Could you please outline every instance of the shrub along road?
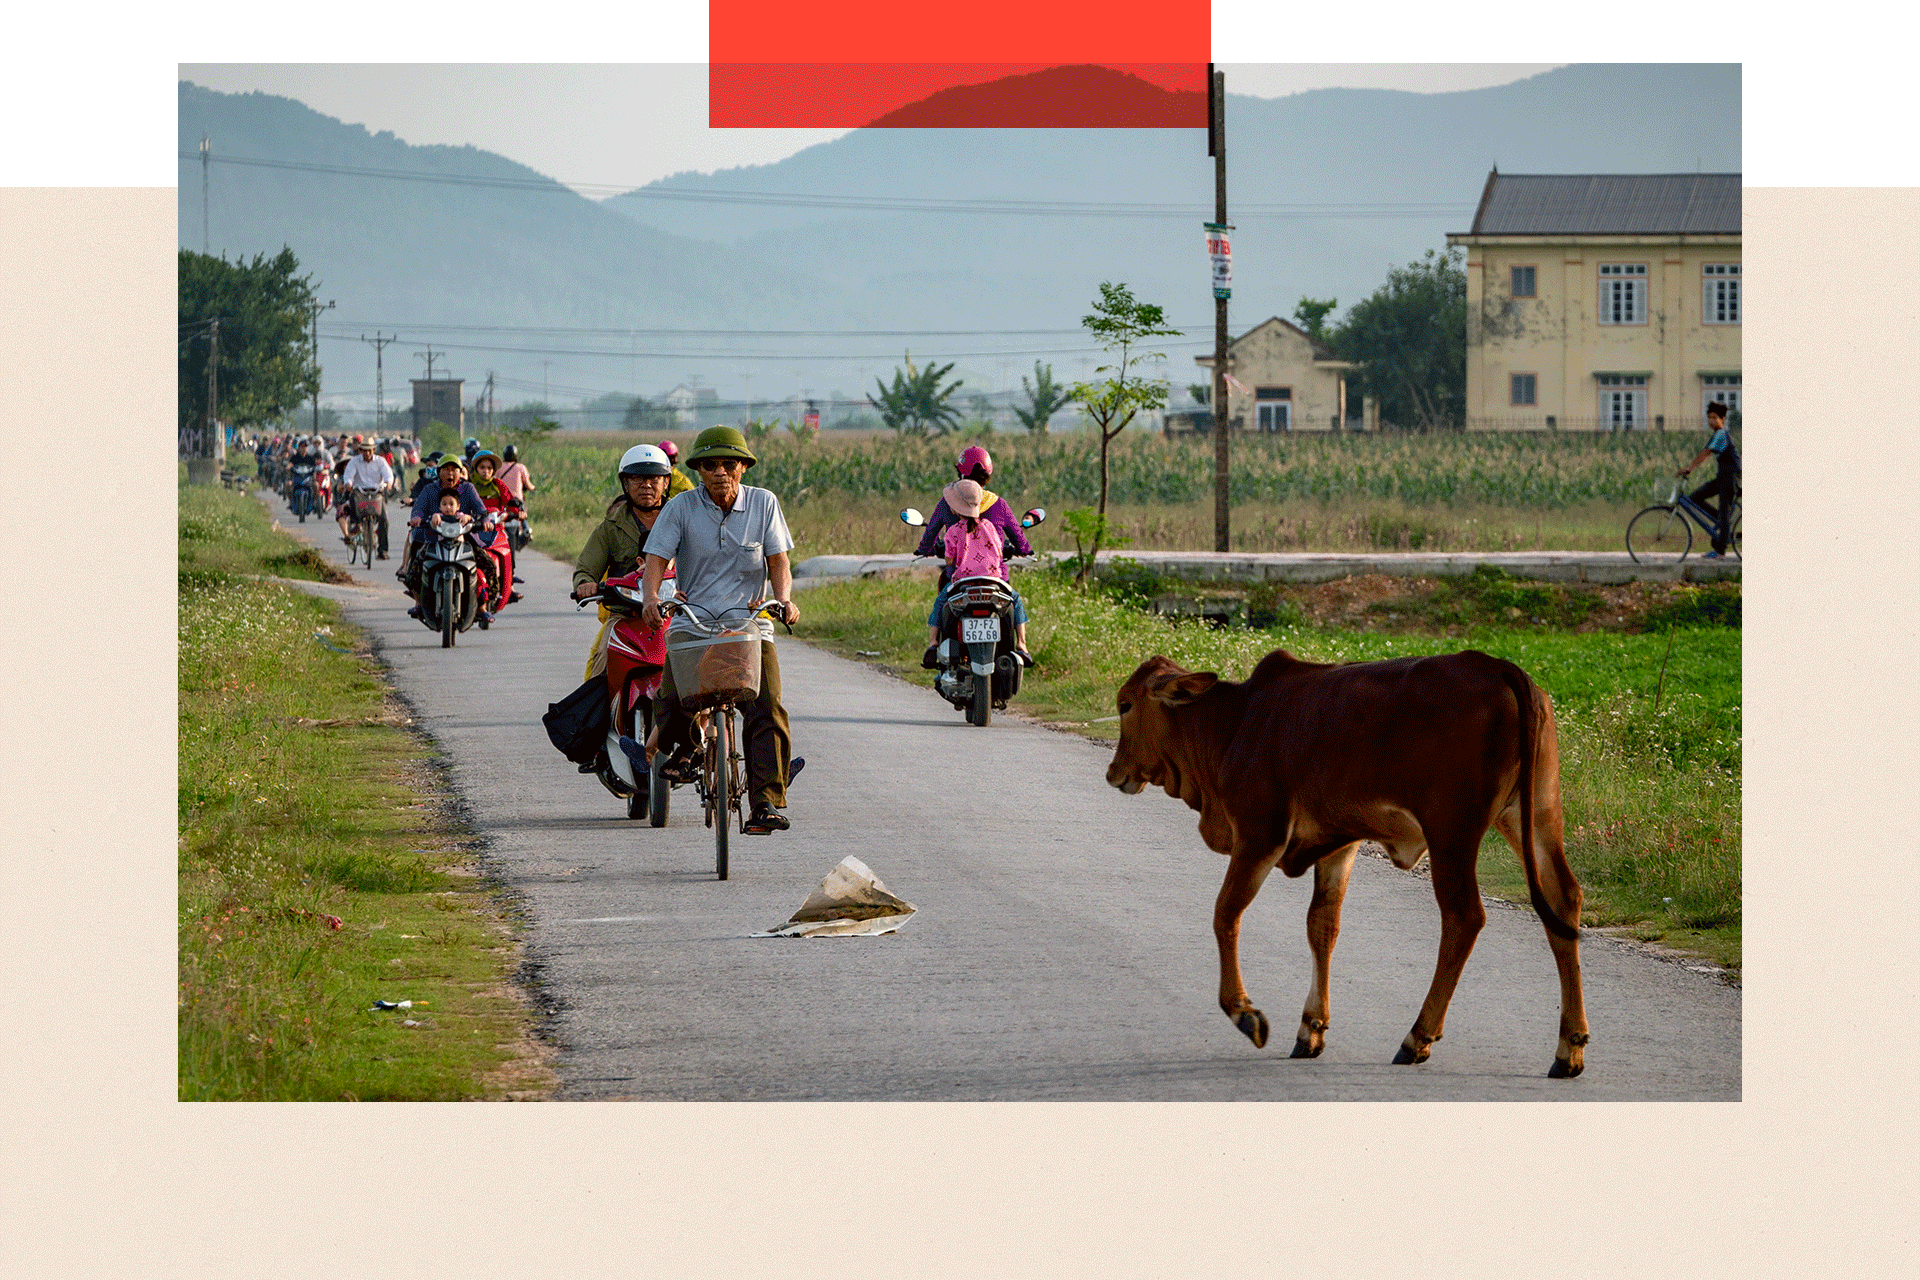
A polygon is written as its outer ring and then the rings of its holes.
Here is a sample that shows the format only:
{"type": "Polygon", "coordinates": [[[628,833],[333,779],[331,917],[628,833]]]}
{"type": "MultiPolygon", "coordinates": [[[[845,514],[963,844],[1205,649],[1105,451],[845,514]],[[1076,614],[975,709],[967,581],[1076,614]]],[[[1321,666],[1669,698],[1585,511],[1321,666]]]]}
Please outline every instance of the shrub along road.
{"type": "MultiPolygon", "coordinates": [[[[1462,1100],[1738,1099],[1741,1089],[1741,991],[1588,933],[1583,955],[1592,1043],[1582,1078],[1550,1082],[1559,993],[1543,931],[1530,912],[1493,906],[1428,1064],[1389,1065],[1432,977],[1440,921],[1427,881],[1366,857],[1355,868],[1334,966],[1332,1027],[1321,1059],[1286,1058],[1311,970],[1303,923],[1312,881],[1272,877],[1245,920],[1240,951],[1249,990],[1276,1027],[1268,1048],[1256,1051],[1218,1011],[1211,907],[1226,863],[1199,843],[1192,811],[1156,790],[1129,799],[1104,783],[1108,747],[1006,718],[978,730],[926,691],[815,649],[782,634],[779,651],[797,753],[809,760],[790,797],[791,832],[733,840],[732,880],[713,880],[713,841],[685,787],[664,830],[625,819],[622,806],[550,747],[539,720],[546,707],[579,685],[594,618],[566,600],[570,566],[530,553],[522,567],[525,597],[490,632],[469,631],[452,651],[411,618],[385,562],[343,603],[349,619],[368,630],[423,727],[442,744],[493,873],[525,896],[537,998],[561,1052],[559,1098],[753,1099],[1462,1100]],[[845,855],[855,854],[920,912],[899,934],[873,938],[749,939],[785,919],[845,855]]],[[[344,566],[347,553],[327,523],[310,529],[323,555],[344,566]]]]}

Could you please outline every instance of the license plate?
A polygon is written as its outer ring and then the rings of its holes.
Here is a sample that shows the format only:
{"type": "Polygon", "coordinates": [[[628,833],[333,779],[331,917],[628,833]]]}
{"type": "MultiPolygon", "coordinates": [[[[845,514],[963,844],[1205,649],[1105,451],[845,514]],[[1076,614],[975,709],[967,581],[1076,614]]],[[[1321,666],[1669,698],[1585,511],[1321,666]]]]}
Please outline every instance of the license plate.
{"type": "Polygon", "coordinates": [[[997,643],[1001,637],[1000,620],[996,617],[961,617],[960,622],[960,636],[963,643],[997,643]]]}

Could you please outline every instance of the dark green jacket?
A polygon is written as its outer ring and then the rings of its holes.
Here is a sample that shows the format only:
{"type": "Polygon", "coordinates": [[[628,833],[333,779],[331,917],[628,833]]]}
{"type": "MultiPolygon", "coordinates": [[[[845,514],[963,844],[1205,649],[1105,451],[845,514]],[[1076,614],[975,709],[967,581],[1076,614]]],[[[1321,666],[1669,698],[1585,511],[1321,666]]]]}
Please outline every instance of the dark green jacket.
{"type": "Polygon", "coordinates": [[[630,505],[622,500],[614,511],[593,530],[576,562],[573,578],[575,590],[581,584],[629,574],[639,567],[647,533],[640,525],[630,505]]]}

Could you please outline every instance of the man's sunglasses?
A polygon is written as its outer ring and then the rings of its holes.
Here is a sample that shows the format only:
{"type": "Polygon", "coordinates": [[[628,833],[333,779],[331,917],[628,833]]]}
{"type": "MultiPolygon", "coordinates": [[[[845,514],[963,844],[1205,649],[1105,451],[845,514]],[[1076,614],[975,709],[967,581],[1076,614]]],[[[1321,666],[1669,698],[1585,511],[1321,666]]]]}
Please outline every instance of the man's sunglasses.
{"type": "Polygon", "coordinates": [[[701,471],[733,470],[743,468],[744,464],[741,460],[730,458],[710,458],[698,461],[695,465],[701,471]]]}

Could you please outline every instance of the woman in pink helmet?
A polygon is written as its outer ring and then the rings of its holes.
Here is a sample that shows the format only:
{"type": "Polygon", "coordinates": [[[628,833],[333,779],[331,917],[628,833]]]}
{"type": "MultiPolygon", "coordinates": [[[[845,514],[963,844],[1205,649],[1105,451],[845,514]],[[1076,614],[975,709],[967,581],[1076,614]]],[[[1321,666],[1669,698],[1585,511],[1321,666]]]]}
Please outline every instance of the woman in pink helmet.
{"type": "MultiPolygon", "coordinates": [[[[1004,557],[1034,555],[1019,520],[1007,502],[987,487],[994,468],[989,452],[978,444],[964,449],[955,466],[960,480],[973,480],[982,490],[978,518],[995,524],[1001,535],[1004,557]]],[[[944,536],[947,527],[959,519],[944,493],[928,520],[915,555],[942,557],[943,563],[938,588],[928,620],[930,631],[929,645],[923,656],[923,668],[937,668],[936,653],[942,609],[950,582],[950,569],[944,562],[944,536]]],[[[1013,619],[1015,626],[1016,652],[1022,662],[1030,668],[1034,662],[1026,648],[1025,632],[1028,616],[1018,591],[1014,589],[1013,619]]]]}

